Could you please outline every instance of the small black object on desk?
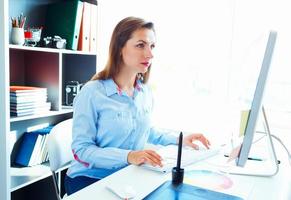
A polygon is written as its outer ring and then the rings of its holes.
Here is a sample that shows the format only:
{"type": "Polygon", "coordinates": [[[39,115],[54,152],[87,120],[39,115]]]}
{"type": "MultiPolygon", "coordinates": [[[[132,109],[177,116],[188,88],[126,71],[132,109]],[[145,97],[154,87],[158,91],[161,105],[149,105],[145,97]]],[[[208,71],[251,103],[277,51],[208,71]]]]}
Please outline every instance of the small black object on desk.
{"type": "Polygon", "coordinates": [[[184,170],[185,169],[181,168],[181,164],[182,148],[183,138],[183,134],[181,131],[179,137],[178,149],[177,162],[177,166],[175,167],[173,167],[172,172],[172,184],[174,185],[178,185],[182,183],[183,183],[184,174],[184,170]]]}

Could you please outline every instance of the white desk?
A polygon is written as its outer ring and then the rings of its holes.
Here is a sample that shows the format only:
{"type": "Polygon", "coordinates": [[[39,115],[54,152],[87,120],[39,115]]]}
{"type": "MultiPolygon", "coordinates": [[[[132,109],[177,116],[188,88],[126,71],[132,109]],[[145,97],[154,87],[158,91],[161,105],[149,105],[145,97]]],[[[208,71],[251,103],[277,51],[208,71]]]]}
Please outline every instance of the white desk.
{"type": "MultiPolygon", "coordinates": [[[[121,184],[127,184],[133,186],[138,195],[133,199],[138,200],[143,198],[146,196],[166,180],[171,180],[171,173],[163,174],[139,167],[131,165],[79,191],[74,194],[67,197],[66,200],[79,200],[83,199],[90,200],[94,200],[98,199],[103,200],[118,200],[118,197],[107,189],[106,186],[117,182],[121,184]]],[[[278,174],[273,177],[256,177],[232,175],[227,175],[234,183],[232,188],[226,191],[219,190],[223,192],[240,196],[246,199],[257,200],[291,200],[291,179],[290,166],[284,161],[285,165],[280,163],[280,169],[278,174]]],[[[222,154],[204,161],[200,162],[186,168],[185,170],[196,169],[211,169],[215,168],[216,159],[221,159],[222,154]]]]}

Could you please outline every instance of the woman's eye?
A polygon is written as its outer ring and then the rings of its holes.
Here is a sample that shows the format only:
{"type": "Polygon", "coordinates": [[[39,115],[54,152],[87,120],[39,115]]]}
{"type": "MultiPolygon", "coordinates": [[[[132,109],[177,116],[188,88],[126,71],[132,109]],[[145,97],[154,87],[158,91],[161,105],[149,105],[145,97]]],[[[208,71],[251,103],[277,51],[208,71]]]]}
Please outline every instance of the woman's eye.
{"type": "Polygon", "coordinates": [[[154,49],[155,47],[155,45],[153,43],[151,46],[151,49],[154,49]]]}
{"type": "Polygon", "coordinates": [[[135,45],[139,48],[143,48],[144,46],[144,44],[142,43],[135,45]]]}

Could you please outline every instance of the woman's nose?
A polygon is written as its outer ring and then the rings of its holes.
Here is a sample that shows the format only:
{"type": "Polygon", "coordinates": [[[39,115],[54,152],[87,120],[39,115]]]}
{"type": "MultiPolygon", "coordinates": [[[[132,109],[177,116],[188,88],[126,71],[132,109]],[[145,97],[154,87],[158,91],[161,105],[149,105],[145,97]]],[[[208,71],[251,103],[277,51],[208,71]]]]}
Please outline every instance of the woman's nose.
{"type": "Polygon", "coordinates": [[[146,57],[149,58],[153,58],[154,57],[153,52],[153,48],[152,50],[149,46],[149,48],[147,48],[146,53],[146,57]]]}

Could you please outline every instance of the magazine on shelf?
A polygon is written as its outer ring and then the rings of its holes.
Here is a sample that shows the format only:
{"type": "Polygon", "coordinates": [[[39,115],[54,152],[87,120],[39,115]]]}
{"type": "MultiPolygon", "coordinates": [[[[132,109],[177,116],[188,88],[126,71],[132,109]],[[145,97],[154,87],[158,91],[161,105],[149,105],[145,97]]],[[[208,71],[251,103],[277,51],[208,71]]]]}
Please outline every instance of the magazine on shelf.
{"type": "Polygon", "coordinates": [[[14,93],[18,95],[20,94],[31,93],[38,93],[36,92],[43,93],[47,93],[47,88],[38,87],[26,86],[10,86],[10,93],[14,93]]]}
{"type": "Polygon", "coordinates": [[[13,116],[21,116],[37,114],[42,114],[48,112],[51,108],[51,103],[47,101],[48,97],[47,92],[47,88],[38,87],[24,86],[10,86],[10,115],[13,116]]]}
{"type": "Polygon", "coordinates": [[[24,104],[10,104],[10,111],[19,111],[19,112],[27,110],[32,110],[40,108],[45,108],[43,109],[47,108],[49,111],[51,107],[51,102],[43,102],[45,103],[40,103],[24,104]]]}

